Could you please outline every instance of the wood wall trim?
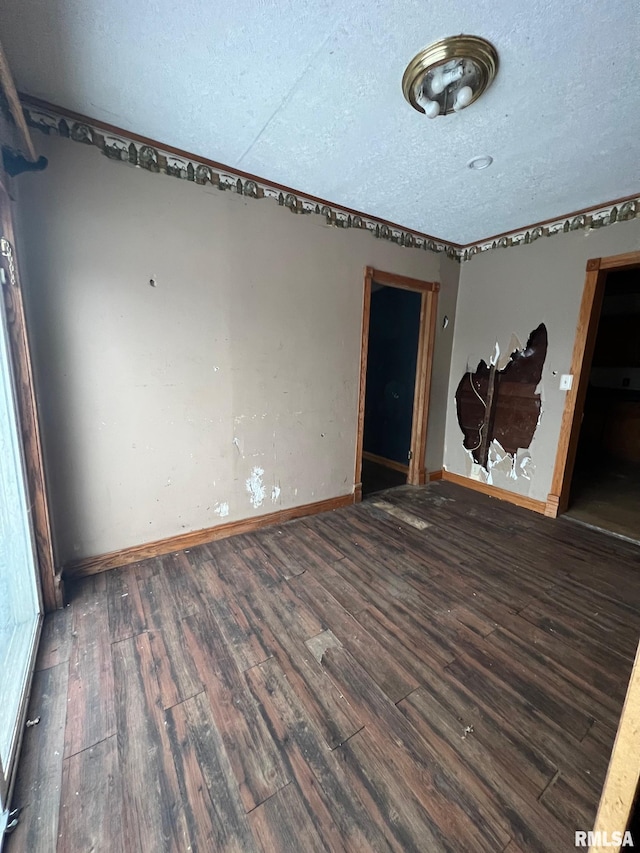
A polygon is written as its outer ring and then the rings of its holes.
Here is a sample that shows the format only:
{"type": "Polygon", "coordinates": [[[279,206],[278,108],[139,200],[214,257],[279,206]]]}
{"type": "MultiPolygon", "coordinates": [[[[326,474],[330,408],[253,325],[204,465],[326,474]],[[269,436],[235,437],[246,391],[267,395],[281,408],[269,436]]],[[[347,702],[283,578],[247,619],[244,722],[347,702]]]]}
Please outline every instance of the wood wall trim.
{"type": "Polygon", "coordinates": [[[62,607],[64,597],[60,574],[56,571],[52,539],[49,506],[46,488],[44,463],[30,351],[18,262],[15,256],[15,241],[9,196],[4,189],[0,189],[0,225],[4,248],[0,260],[5,271],[6,281],[2,288],[5,307],[17,394],[18,411],[25,459],[27,486],[32,507],[32,521],[35,539],[44,610],[48,612],[62,607]]]}
{"type": "Polygon", "coordinates": [[[561,424],[550,494],[558,496],[558,513],[564,512],[568,505],[570,487],[581,423],[581,417],[587,390],[589,369],[594,349],[604,290],[606,274],[597,267],[587,268],[586,278],[575,337],[570,372],[573,376],[572,388],[567,392],[561,424]]]}
{"type": "Polygon", "coordinates": [[[409,466],[387,458],[366,451],[362,451],[362,458],[391,469],[406,474],[409,470],[409,466]]]}
{"type": "Polygon", "coordinates": [[[430,381],[430,373],[427,374],[426,355],[429,320],[428,310],[429,306],[428,299],[429,293],[425,290],[421,290],[418,346],[416,356],[416,370],[410,443],[410,456],[407,483],[413,485],[420,485],[420,469],[424,467],[424,459],[426,444],[426,423],[423,410],[425,401],[424,390],[424,385],[430,381]]]}
{"type": "Polygon", "coordinates": [[[439,282],[431,282],[413,278],[367,267],[367,271],[371,272],[372,279],[378,283],[384,285],[392,286],[397,288],[406,289],[423,292],[439,291],[440,287],[439,282]]]}
{"type": "Polygon", "coordinates": [[[439,285],[422,293],[419,342],[416,375],[416,384],[414,404],[414,420],[412,428],[412,456],[408,479],[410,484],[423,485],[426,481],[426,470],[424,464],[426,453],[426,447],[435,338],[439,285]],[[412,471],[411,463],[415,463],[412,471]]]}
{"type": "MultiPolygon", "coordinates": [[[[614,832],[624,833],[628,828],[640,780],[640,644],[636,654],[614,744],[594,826],[594,832],[598,832],[610,841],[614,832]]],[[[621,845],[608,844],[607,846],[598,844],[590,846],[590,853],[619,853],[621,845]]]]}
{"type": "Polygon", "coordinates": [[[9,66],[3,46],[0,43],[0,85],[5,95],[6,101],[16,126],[24,151],[23,151],[31,161],[36,161],[38,157],[33,144],[25,119],[20,101],[9,66]]]}
{"type": "Polygon", "coordinates": [[[234,521],[123,549],[105,554],[93,556],[69,563],[64,567],[63,574],[65,579],[82,577],[129,564],[142,560],[156,557],[259,529],[270,525],[281,524],[294,519],[337,509],[351,505],[355,502],[353,493],[245,519],[234,521]]]}
{"type": "Polygon", "coordinates": [[[640,251],[602,258],[594,258],[587,261],[585,282],[574,341],[570,372],[573,376],[573,385],[566,395],[550,492],[547,499],[548,512],[556,511],[556,515],[563,513],[568,507],[570,491],[591,364],[594,351],[608,270],[640,265],[640,251]]]}
{"type": "Polygon", "coordinates": [[[513,504],[544,515],[546,506],[545,502],[522,495],[497,487],[445,470],[442,471],[442,479],[446,481],[452,482],[464,487],[513,504]]]}
{"type": "Polygon", "coordinates": [[[443,479],[443,470],[442,469],[429,472],[427,480],[431,482],[443,479]]]}
{"type": "Polygon", "coordinates": [[[635,252],[624,253],[599,259],[599,268],[608,270],[611,269],[619,269],[636,266],[640,265],[640,251],[633,251],[635,252]]]}
{"type": "Polygon", "coordinates": [[[549,494],[545,506],[545,511],[544,513],[546,517],[555,518],[559,515],[559,503],[560,499],[558,495],[549,494]]]}
{"type": "Polygon", "coordinates": [[[355,472],[354,480],[356,494],[359,488],[360,501],[362,493],[362,463],[364,428],[366,386],[371,299],[371,288],[374,271],[372,267],[366,267],[364,273],[363,306],[361,332],[360,367],[357,426],[356,447],[355,472]]]}

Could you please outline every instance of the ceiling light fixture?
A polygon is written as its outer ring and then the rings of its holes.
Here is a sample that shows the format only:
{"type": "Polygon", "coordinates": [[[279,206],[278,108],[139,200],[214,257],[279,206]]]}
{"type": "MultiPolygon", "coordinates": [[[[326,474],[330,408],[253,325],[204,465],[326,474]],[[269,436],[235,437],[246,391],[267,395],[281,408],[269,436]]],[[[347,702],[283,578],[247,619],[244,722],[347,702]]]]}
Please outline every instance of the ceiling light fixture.
{"type": "Polygon", "coordinates": [[[493,162],[493,158],[489,155],[483,155],[475,157],[468,161],[467,166],[469,169],[476,170],[481,170],[485,169],[490,166],[493,162]]]}
{"type": "Polygon", "coordinates": [[[476,101],[494,80],[498,67],[498,56],[496,50],[488,41],[475,36],[459,35],[440,40],[421,51],[411,60],[404,73],[402,83],[403,94],[413,108],[431,118],[460,111],[476,101]]]}

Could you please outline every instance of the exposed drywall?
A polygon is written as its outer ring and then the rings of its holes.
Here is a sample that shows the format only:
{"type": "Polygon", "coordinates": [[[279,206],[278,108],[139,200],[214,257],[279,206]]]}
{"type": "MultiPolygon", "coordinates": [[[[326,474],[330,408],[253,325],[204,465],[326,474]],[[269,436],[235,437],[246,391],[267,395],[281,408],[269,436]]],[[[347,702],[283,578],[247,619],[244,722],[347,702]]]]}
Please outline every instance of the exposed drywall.
{"type": "Polygon", "coordinates": [[[456,399],[458,422],[464,437],[463,443],[472,460],[483,468],[489,476],[487,482],[492,483],[491,471],[494,464],[506,464],[511,459],[511,476],[516,479],[521,468],[518,463],[518,450],[528,450],[540,418],[542,404],[537,389],[540,382],[548,344],[546,326],[542,323],[530,334],[525,347],[516,346],[506,358],[500,356],[497,342],[489,365],[482,359],[474,370],[468,370],[461,379],[455,395],[456,399]]]}
{"type": "Polygon", "coordinates": [[[580,303],[584,286],[586,261],[590,258],[613,255],[640,249],[640,221],[634,220],[610,228],[585,232],[573,232],[512,249],[491,251],[475,257],[461,267],[460,283],[449,389],[445,445],[445,468],[452,472],[486,481],[486,472],[473,462],[464,448],[456,414],[455,393],[461,375],[497,348],[499,353],[512,352],[512,339],[526,340],[529,331],[541,322],[545,323],[548,333],[548,351],[539,388],[541,396],[541,417],[522,469],[517,465],[515,480],[510,466],[493,466],[492,485],[540,500],[546,500],[550,488],[566,392],[559,389],[560,375],[569,372],[580,303]]]}
{"type": "MultiPolygon", "coordinates": [[[[37,135],[36,144],[50,162],[46,172],[18,178],[21,250],[58,559],[61,563],[231,521],[350,493],[353,487],[364,265],[429,280],[444,280],[439,307],[453,319],[459,267],[441,256],[373,240],[369,234],[323,227],[315,217],[294,216],[286,209],[113,163],[91,148],[37,135]]],[[[429,468],[440,468],[453,322],[445,329],[438,327],[427,457],[429,468]]]]}

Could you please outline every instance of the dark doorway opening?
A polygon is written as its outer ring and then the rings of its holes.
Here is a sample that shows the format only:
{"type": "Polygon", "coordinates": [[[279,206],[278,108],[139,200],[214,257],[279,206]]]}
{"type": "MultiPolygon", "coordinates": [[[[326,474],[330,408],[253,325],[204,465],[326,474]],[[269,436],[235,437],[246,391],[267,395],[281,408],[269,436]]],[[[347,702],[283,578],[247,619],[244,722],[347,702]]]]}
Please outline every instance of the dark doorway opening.
{"type": "Polygon", "coordinates": [[[362,499],[364,478],[366,482],[364,492],[370,493],[404,483],[419,485],[426,482],[425,454],[439,284],[406,277],[366,267],[364,278],[360,379],[354,484],[355,501],[362,499]]]}
{"type": "Polygon", "coordinates": [[[589,374],[567,514],[570,518],[630,539],[640,541],[640,266],[626,269],[608,271],[605,281],[603,299],[589,374]]]}
{"type": "Polygon", "coordinates": [[[377,283],[372,281],[369,331],[363,445],[363,466],[362,477],[363,495],[406,483],[411,455],[411,438],[420,325],[421,296],[419,292],[390,287],[377,283]]]}

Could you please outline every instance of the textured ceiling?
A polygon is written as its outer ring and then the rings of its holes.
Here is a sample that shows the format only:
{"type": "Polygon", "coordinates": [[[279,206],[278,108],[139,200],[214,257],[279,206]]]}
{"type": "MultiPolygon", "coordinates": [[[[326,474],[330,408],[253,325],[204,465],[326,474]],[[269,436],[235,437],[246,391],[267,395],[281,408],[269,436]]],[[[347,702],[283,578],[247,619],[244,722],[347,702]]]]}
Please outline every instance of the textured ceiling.
{"type": "Polygon", "coordinates": [[[640,7],[636,0],[617,0],[588,4],[574,0],[443,0],[439,4],[404,0],[314,0],[237,0],[227,3],[211,0],[42,0],[4,0],[0,8],[0,34],[19,89],[53,103],[328,200],[454,242],[465,243],[640,191],[640,93],[637,52],[640,41],[640,7]],[[495,83],[476,104],[459,114],[430,121],[410,108],[401,95],[401,77],[408,61],[431,41],[460,32],[483,36],[497,47],[501,64],[495,83]],[[494,166],[479,173],[465,168],[469,158],[484,153],[494,157],[494,166]]]}

